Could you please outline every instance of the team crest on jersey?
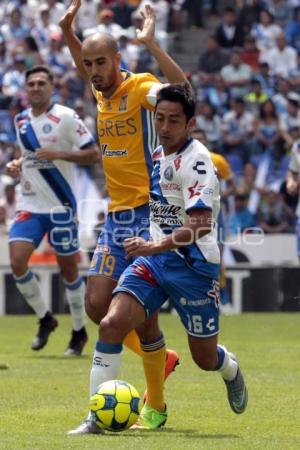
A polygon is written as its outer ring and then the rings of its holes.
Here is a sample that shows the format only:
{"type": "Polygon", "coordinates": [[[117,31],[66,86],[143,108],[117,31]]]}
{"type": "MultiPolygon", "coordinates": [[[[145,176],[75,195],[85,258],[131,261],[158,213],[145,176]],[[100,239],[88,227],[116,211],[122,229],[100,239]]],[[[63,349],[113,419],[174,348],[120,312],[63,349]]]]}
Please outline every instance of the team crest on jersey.
{"type": "Polygon", "coordinates": [[[128,110],[128,95],[123,95],[125,96],[122,96],[119,106],[119,112],[124,112],[128,110]]]}
{"type": "Polygon", "coordinates": [[[173,178],[173,168],[170,166],[166,168],[163,175],[164,175],[165,178],[169,181],[171,181],[173,178]]]}
{"type": "Polygon", "coordinates": [[[49,134],[52,130],[52,125],[50,124],[45,124],[42,129],[42,130],[45,134],[49,134]]]}

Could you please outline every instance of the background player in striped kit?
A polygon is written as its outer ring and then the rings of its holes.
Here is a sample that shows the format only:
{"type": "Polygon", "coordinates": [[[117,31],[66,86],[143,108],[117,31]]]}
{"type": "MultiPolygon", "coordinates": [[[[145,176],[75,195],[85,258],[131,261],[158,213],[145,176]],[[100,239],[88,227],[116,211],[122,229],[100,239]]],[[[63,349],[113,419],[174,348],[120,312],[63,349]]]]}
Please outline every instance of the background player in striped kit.
{"type": "Polygon", "coordinates": [[[32,350],[39,350],[46,345],[49,335],[57,327],[58,323],[43,300],[37,279],[28,266],[28,260],[47,232],[49,242],[56,252],[57,260],[66,288],[66,294],[73,322],[72,336],[65,353],[67,355],[80,355],[87,340],[84,305],[85,285],[82,277],[78,275],[77,261],[78,245],[76,215],[76,201],[72,191],[72,163],[90,164],[100,160],[100,152],[91,134],[73,110],[64,106],[50,103],[53,90],[53,77],[49,69],[43,66],[36,66],[26,72],[26,90],[31,107],[16,116],[15,123],[18,141],[22,155],[20,159],[10,162],[7,166],[8,174],[21,177],[21,196],[17,209],[17,213],[9,234],[10,262],[17,287],[39,318],[39,329],[36,337],[32,343],[32,350]]]}

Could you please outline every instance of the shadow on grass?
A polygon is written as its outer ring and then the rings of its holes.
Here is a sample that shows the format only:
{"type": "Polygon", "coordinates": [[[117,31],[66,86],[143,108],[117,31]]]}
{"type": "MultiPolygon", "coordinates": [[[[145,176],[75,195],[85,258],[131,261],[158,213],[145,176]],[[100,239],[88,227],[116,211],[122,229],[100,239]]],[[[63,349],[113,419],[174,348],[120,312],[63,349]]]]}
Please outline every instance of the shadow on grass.
{"type": "Polygon", "coordinates": [[[105,436],[114,438],[115,437],[131,437],[129,438],[136,437],[143,437],[151,438],[155,434],[163,434],[165,437],[169,434],[175,435],[181,437],[193,439],[197,438],[202,439],[240,439],[240,436],[235,434],[230,433],[226,434],[205,434],[193,429],[182,429],[164,428],[166,429],[146,430],[128,430],[122,433],[105,432],[105,436]]]}

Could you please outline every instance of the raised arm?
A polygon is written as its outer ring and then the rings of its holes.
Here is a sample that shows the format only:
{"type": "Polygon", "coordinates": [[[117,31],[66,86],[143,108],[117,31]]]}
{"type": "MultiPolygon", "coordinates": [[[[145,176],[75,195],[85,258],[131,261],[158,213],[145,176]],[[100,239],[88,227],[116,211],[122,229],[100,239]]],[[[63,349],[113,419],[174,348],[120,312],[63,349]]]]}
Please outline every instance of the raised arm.
{"type": "Polygon", "coordinates": [[[155,18],[156,20],[154,9],[149,5],[145,5],[145,12],[140,12],[144,19],[144,23],[142,29],[136,29],[137,38],[139,42],[144,44],[157,62],[161,71],[170,83],[178,83],[182,82],[189,83],[183,71],[171,57],[161,48],[159,44],[155,39],[155,18]]]}
{"type": "Polygon", "coordinates": [[[62,30],[67,44],[75,64],[80,74],[84,79],[88,81],[88,77],[84,66],[82,62],[81,51],[81,42],[77,37],[75,33],[72,25],[75,17],[81,5],[81,0],[72,0],[68,8],[65,13],[59,21],[59,25],[62,30]]]}

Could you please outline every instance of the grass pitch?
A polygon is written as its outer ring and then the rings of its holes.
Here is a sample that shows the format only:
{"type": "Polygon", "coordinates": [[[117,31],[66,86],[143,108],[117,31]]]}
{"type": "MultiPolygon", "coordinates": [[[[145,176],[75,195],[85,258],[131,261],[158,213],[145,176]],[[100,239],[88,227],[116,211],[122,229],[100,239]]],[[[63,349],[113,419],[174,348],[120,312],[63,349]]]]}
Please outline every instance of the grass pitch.
{"type": "MultiPolygon", "coordinates": [[[[108,433],[104,436],[67,436],[65,432],[79,424],[87,412],[88,396],[88,382],[91,360],[96,334],[96,326],[88,324],[90,339],[83,358],[69,358],[62,355],[69,338],[70,328],[70,317],[59,316],[60,326],[50,338],[48,345],[44,350],[35,353],[30,350],[30,343],[37,329],[36,320],[33,316],[10,316],[0,318],[0,450],[44,450],[48,449],[97,450],[123,449],[130,450],[165,450],[214,449],[230,450],[234,449],[295,450],[300,448],[300,427],[299,422],[300,390],[300,314],[247,314],[221,318],[220,342],[238,355],[249,390],[249,402],[247,411],[241,415],[236,415],[230,410],[226,397],[225,386],[217,373],[205,373],[196,368],[190,357],[184,331],[176,316],[162,314],[160,320],[168,345],[181,353],[181,364],[167,382],[165,391],[169,414],[168,422],[162,430],[149,432],[131,431],[120,433],[108,433]]],[[[125,350],[123,357],[122,371],[119,378],[132,383],[142,395],[144,388],[142,365],[139,358],[125,350]]]]}

